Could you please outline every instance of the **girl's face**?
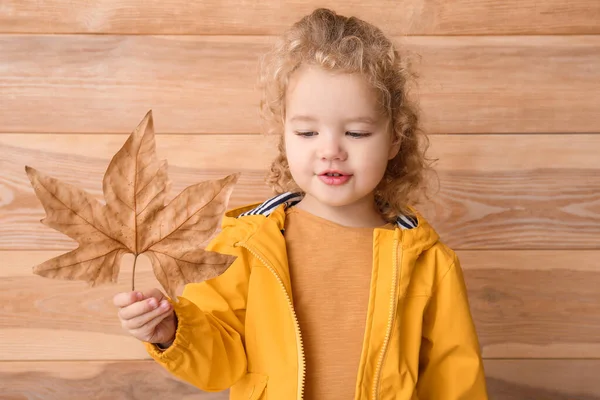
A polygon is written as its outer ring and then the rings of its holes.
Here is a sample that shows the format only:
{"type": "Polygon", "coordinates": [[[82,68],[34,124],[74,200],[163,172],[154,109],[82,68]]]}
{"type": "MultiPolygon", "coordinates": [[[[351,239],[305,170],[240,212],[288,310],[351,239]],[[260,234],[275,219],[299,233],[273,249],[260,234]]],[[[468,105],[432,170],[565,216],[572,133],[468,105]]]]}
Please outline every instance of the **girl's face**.
{"type": "Polygon", "coordinates": [[[328,71],[316,66],[302,66],[291,75],[286,95],[285,140],[287,158],[291,174],[297,184],[306,194],[304,201],[310,203],[316,202],[325,207],[342,207],[356,205],[360,203],[368,204],[372,208],[374,190],[384,175],[388,161],[398,153],[399,145],[392,145],[392,138],[389,132],[389,119],[379,111],[376,91],[370,87],[365,78],[359,75],[328,71]]]}

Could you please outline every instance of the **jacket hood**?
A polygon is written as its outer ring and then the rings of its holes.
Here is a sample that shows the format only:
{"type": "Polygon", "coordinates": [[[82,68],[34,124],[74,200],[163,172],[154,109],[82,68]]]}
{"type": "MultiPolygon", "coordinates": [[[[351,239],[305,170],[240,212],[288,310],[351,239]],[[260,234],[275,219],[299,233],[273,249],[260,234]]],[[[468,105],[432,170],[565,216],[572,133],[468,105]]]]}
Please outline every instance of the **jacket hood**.
{"type": "MultiPolygon", "coordinates": [[[[275,224],[279,230],[283,233],[285,220],[285,210],[293,206],[302,200],[303,195],[299,193],[288,192],[273,197],[261,203],[254,203],[228,210],[225,214],[222,224],[223,229],[234,227],[244,233],[247,238],[260,229],[265,224],[275,224]]],[[[402,248],[418,255],[432,247],[439,239],[439,235],[422,215],[414,207],[409,207],[413,215],[398,215],[396,222],[396,229],[400,234],[402,248]]]]}

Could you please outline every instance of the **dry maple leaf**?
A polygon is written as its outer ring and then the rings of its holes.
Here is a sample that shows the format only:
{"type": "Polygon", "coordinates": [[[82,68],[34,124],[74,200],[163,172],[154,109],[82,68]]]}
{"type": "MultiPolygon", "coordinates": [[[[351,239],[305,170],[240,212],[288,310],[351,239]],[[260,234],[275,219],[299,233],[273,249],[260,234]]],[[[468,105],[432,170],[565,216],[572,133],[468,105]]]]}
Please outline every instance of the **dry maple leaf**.
{"type": "Polygon", "coordinates": [[[150,110],[119,151],[114,155],[104,175],[103,186],[105,205],[83,190],[43,174],[28,166],[24,168],[47,214],[42,223],[75,239],[79,244],[78,248],[34,267],[33,273],[49,278],[88,281],[92,286],[117,281],[122,256],[127,253],[135,254],[132,282],[134,290],[135,263],[139,255],[144,253],[150,258],[155,276],[171,298],[176,300],[176,292],[180,285],[207,280],[222,274],[236,258],[231,256],[204,250],[201,246],[214,234],[227,207],[228,201],[239,174],[230,175],[222,179],[202,182],[188,187],[165,206],[164,202],[170,186],[167,174],[167,162],[157,160],[152,112],[150,110]]]}

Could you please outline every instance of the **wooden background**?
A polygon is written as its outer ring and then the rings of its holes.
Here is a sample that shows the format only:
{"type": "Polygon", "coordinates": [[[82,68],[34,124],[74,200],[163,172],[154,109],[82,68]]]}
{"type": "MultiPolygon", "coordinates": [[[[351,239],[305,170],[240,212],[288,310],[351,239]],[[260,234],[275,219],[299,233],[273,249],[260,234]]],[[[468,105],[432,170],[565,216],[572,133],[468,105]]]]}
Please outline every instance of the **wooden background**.
{"type": "MultiPolygon", "coordinates": [[[[121,331],[111,299],[116,292],[129,289],[132,257],[126,258],[119,285],[89,289],[84,282],[53,281],[31,274],[32,266],[75,247],[73,241],[38,222],[45,215],[24,173],[27,164],[58,178],[77,185],[101,198],[101,179],[108,162],[149,108],[154,112],[159,157],[169,159],[173,195],[190,184],[236,171],[244,172],[232,198],[232,206],[262,199],[271,193],[261,185],[269,158],[274,154],[273,144],[260,136],[255,87],[258,57],[284,28],[317,6],[328,6],[344,14],[354,14],[382,26],[401,45],[422,56],[420,93],[426,129],[431,135],[431,155],[439,158],[440,192],[423,210],[447,243],[457,250],[464,267],[473,313],[483,348],[491,399],[600,400],[600,0],[418,0],[328,1],[150,0],[61,1],[1,0],[0,11],[0,399],[226,399],[226,394],[204,394],[172,378],[148,358],[141,345],[121,331]]],[[[140,288],[157,285],[144,258],[135,280],[140,288]]]]}

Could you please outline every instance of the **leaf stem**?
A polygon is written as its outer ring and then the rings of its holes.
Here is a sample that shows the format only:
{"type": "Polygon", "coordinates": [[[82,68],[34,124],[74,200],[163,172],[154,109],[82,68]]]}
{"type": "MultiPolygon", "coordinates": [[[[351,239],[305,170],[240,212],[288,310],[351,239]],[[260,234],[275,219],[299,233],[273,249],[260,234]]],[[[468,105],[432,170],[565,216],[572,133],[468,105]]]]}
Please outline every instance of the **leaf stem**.
{"type": "Polygon", "coordinates": [[[135,272],[136,264],[138,256],[138,254],[135,254],[134,259],[133,265],[132,278],[132,291],[136,290],[135,289],[135,272]]]}

